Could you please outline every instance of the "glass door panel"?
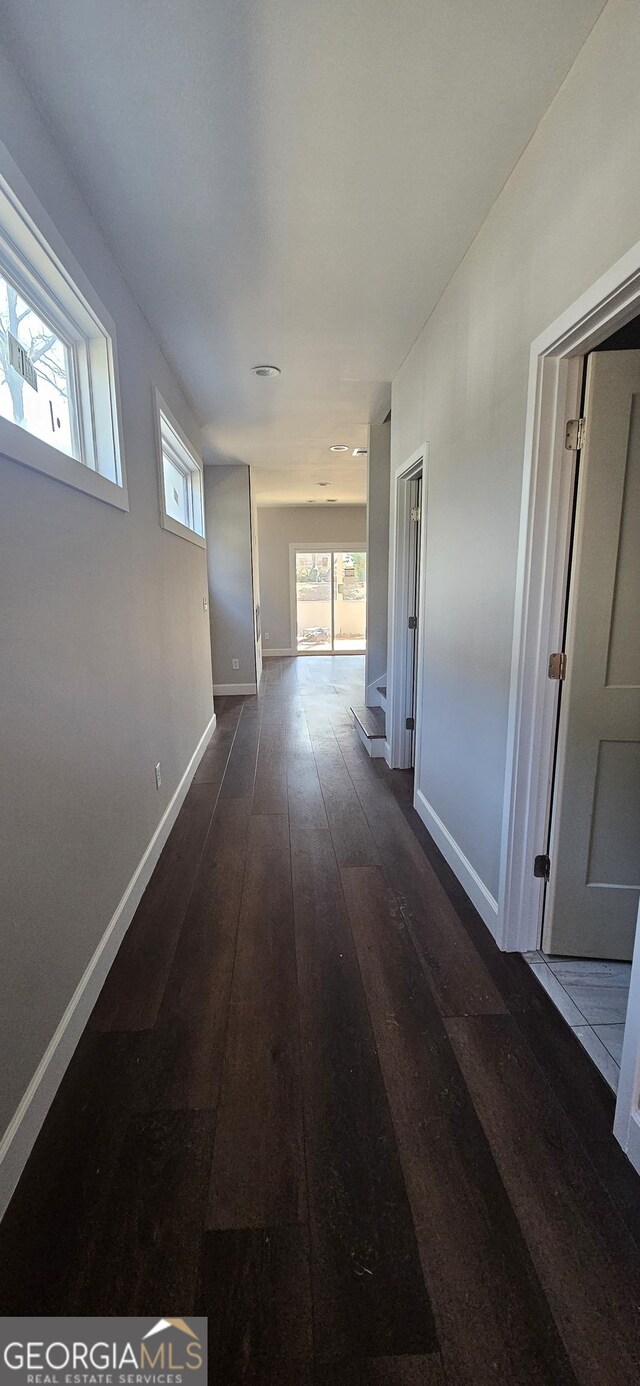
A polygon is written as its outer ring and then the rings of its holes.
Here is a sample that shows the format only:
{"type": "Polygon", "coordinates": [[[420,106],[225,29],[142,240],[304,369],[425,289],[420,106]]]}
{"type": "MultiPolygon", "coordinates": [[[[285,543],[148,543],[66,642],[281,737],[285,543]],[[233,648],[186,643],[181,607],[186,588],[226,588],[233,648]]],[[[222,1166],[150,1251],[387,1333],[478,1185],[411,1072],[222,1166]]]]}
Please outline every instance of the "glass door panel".
{"type": "Polygon", "coordinates": [[[297,650],[301,652],[317,650],[331,651],[333,647],[332,564],[330,551],[312,552],[297,551],[295,556],[296,568],[296,622],[297,650]]]}
{"type": "Polygon", "coordinates": [[[333,628],[334,633],[333,648],[336,652],[345,651],[364,651],[366,647],[366,552],[336,551],[333,555],[333,628]]]}

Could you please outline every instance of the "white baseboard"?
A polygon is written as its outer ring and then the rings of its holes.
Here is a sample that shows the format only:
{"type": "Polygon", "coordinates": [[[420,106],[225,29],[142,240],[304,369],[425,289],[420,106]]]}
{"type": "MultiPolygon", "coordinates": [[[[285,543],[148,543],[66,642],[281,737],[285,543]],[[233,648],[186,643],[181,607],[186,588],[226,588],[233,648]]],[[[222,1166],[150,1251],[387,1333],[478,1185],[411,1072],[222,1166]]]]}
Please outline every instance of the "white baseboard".
{"type": "Polygon", "coordinates": [[[253,695],[257,694],[257,686],[255,682],[252,683],[238,683],[220,684],[214,683],[213,688],[213,692],[214,696],[236,695],[242,694],[253,695]]]}
{"type": "Polygon", "coordinates": [[[460,881],[493,936],[496,937],[498,925],[498,903],[471,864],[459,846],[420,789],[415,790],[414,807],[431,834],[443,855],[460,881]]]}
{"type": "Polygon", "coordinates": [[[296,654],[296,651],[290,648],[286,649],[271,649],[267,650],[263,648],[262,654],[263,658],[288,656],[290,657],[296,654]]]}
{"type": "Polygon", "coordinates": [[[66,1070],[68,1066],[124,936],[130,924],[184,800],[196,770],[216,725],[215,713],[198,744],[180,781],[104,933],[0,1142],[0,1219],[6,1209],[66,1070]]]}

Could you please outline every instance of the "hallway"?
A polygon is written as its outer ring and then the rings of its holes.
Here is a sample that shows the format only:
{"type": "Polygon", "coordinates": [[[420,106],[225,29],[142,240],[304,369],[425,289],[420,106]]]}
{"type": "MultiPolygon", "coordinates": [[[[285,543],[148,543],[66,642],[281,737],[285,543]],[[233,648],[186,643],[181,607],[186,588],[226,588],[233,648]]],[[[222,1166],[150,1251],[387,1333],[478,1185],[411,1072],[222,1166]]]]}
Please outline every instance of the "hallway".
{"type": "Polygon", "coordinates": [[[260,698],[218,698],[218,726],[0,1229],[0,1312],[6,1315],[200,1313],[209,1316],[211,1382],[226,1383],[426,1383],[636,1383],[640,1373],[640,1203],[637,1178],[612,1136],[613,1096],[519,955],[501,955],[412,809],[407,775],[368,759],[352,730],[348,703],[361,696],[362,658],[310,656],[267,660],[260,698]]]}

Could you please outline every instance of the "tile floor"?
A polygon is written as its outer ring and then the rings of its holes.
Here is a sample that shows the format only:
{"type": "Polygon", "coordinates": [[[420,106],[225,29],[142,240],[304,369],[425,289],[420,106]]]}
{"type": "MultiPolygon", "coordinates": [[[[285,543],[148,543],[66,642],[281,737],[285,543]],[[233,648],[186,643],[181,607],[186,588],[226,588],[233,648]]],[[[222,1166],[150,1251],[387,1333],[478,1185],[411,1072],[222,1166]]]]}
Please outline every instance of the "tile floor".
{"type": "Polygon", "coordinates": [[[613,1090],[617,1091],[631,970],[631,963],[555,957],[538,951],[524,954],[526,961],[613,1090]]]}

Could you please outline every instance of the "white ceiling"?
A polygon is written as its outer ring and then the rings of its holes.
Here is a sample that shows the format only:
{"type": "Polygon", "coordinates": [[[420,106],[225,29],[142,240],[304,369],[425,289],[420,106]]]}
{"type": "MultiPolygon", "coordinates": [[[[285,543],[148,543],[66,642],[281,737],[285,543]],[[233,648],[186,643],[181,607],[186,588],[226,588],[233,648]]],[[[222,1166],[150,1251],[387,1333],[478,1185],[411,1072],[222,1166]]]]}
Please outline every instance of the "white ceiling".
{"type": "Polygon", "coordinates": [[[258,498],[267,503],[310,499],[318,480],[330,479],[328,494],[350,503],[364,498],[365,465],[330,457],[331,442],[366,443],[366,425],[387,415],[393,377],[552,98],[603,5],[603,0],[355,0],[40,0],[0,0],[1,32],[201,420],[206,460],[235,458],[254,464],[258,498]],[[249,369],[262,361],[281,366],[280,379],[255,379],[249,369]]]}

